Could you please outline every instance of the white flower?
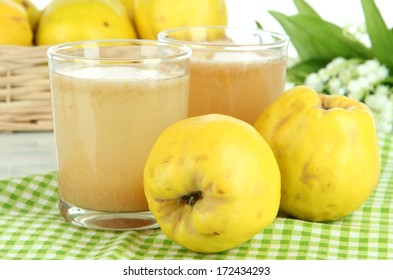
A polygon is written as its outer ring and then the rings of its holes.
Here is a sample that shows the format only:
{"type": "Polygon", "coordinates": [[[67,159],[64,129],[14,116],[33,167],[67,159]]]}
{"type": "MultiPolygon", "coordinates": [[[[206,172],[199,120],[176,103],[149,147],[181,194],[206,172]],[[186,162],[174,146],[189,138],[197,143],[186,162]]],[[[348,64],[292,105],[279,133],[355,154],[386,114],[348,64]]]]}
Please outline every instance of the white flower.
{"type": "Polygon", "coordinates": [[[330,78],[332,73],[325,68],[323,68],[318,71],[319,79],[323,82],[327,82],[330,78]]]}
{"type": "Polygon", "coordinates": [[[371,45],[370,39],[367,31],[366,24],[364,23],[357,25],[356,25],[352,22],[350,22],[343,26],[344,33],[345,32],[347,32],[349,36],[351,36],[363,43],[365,46],[370,47],[371,45]]]}
{"type": "MultiPolygon", "coordinates": [[[[387,95],[385,96],[389,95],[390,91],[388,86],[384,85],[379,85],[375,88],[374,93],[376,95],[387,95]]],[[[391,96],[392,98],[393,96],[393,95],[391,96]]]]}
{"type": "Polygon", "coordinates": [[[383,132],[391,132],[393,127],[393,100],[389,100],[387,95],[378,94],[374,94],[368,96],[365,100],[365,104],[370,108],[373,113],[374,119],[376,126],[377,130],[383,132]]]}
{"type": "Polygon", "coordinates": [[[285,90],[288,90],[296,86],[296,84],[295,83],[290,81],[286,81],[285,86],[285,90]]]}
{"type": "Polygon", "coordinates": [[[373,85],[381,81],[381,80],[378,75],[377,73],[373,72],[370,73],[365,77],[371,85],[373,85]]]}
{"type": "Polygon", "coordinates": [[[383,80],[387,78],[389,75],[389,71],[387,67],[383,66],[382,66],[378,69],[377,73],[377,77],[378,75],[379,80],[383,80]]]}
{"type": "Polygon", "coordinates": [[[343,29],[345,31],[351,34],[354,34],[357,30],[358,29],[357,24],[356,26],[354,22],[348,22],[344,24],[343,29]]]}
{"type": "Polygon", "coordinates": [[[369,71],[369,69],[365,64],[361,64],[356,67],[356,71],[359,76],[364,76],[368,75],[369,71]]]}
{"type": "Polygon", "coordinates": [[[375,84],[380,82],[388,77],[389,73],[388,74],[388,69],[383,65],[381,65],[378,61],[374,60],[367,60],[365,63],[358,66],[357,69],[358,74],[367,78],[371,84],[375,84]]]}
{"type": "Polygon", "coordinates": [[[360,77],[358,79],[350,81],[348,84],[348,97],[358,100],[362,100],[369,89],[370,87],[369,81],[366,78],[360,77]]]}
{"type": "Polygon", "coordinates": [[[308,86],[318,92],[322,92],[323,88],[323,83],[318,74],[316,73],[312,73],[307,76],[305,81],[305,85],[308,86]]]}
{"type": "Polygon", "coordinates": [[[379,95],[369,95],[365,100],[365,104],[371,108],[369,109],[373,109],[376,111],[380,112],[387,101],[387,99],[385,96],[379,95]]]}
{"type": "Polygon", "coordinates": [[[338,74],[338,78],[340,79],[343,84],[348,84],[354,77],[354,72],[349,69],[345,69],[347,70],[344,70],[338,74]]]}
{"type": "Polygon", "coordinates": [[[347,60],[345,58],[341,57],[334,58],[331,62],[326,65],[326,69],[330,72],[334,72],[336,73],[343,69],[345,67],[347,60]]]}
{"type": "Polygon", "coordinates": [[[370,71],[375,71],[379,69],[381,65],[380,64],[377,60],[373,59],[369,60],[367,60],[364,64],[368,69],[370,71]]]}
{"type": "Polygon", "coordinates": [[[365,23],[360,23],[362,24],[357,25],[355,32],[357,33],[366,34],[367,32],[367,28],[365,23]]]}
{"type": "Polygon", "coordinates": [[[342,86],[341,82],[339,78],[333,78],[328,81],[328,90],[330,94],[338,94],[343,95],[345,93],[345,89],[342,86]]]}

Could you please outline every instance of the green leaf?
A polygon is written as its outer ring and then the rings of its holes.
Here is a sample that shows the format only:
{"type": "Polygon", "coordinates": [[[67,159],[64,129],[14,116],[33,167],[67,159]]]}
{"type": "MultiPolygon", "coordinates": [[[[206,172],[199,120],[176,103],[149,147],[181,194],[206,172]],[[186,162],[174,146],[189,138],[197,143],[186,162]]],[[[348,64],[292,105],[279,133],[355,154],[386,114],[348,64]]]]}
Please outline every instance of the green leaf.
{"type": "Polygon", "coordinates": [[[306,1],[302,0],[294,0],[294,3],[300,14],[312,17],[321,19],[321,17],[319,15],[306,1]]]}
{"type": "Polygon", "coordinates": [[[370,50],[358,41],[343,34],[342,29],[338,26],[334,24],[315,17],[302,15],[288,16],[278,12],[270,11],[270,13],[282,26],[290,38],[293,45],[297,51],[301,60],[317,59],[330,60],[336,57],[340,57],[350,58],[355,57],[366,58],[370,58],[371,54],[370,50]]]}
{"type": "Polygon", "coordinates": [[[287,69],[287,78],[291,81],[297,84],[304,84],[304,82],[307,76],[311,73],[318,72],[318,70],[324,67],[330,62],[329,60],[319,59],[311,59],[309,60],[305,60],[298,63],[287,69]]]}
{"type": "Polygon", "coordinates": [[[372,44],[371,48],[376,58],[382,63],[392,70],[393,68],[393,57],[390,50],[392,49],[393,43],[393,34],[387,27],[374,1],[375,0],[361,0],[364,12],[367,30],[372,44]]]}
{"type": "Polygon", "coordinates": [[[309,56],[313,57],[317,55],[315,50],[318,48],[317,43],[310,40],[310,36],[302,31],[296,22],[289,16],[287,16],[279,12],[271,11],[269,13],[280,23],[283,28],[290,38],[291,42],[297,51],[298,55],[299,55],[300,59],[305,59],[309,56]]]}
{"type": "Polygon", "coordinates": [[[263,29],[263,27],[261,23],[257,21],[255,21],[256,25],[258,29],[263,29]]]}
{"type": "Polygon", "coordinates": [[[300,71],[309,74],[315,72],[316,72],[320,69],[325,67],[330,61],[331,60],[317,59],[312,59],[308,60],[305,60],[298,63],[292,66],[291,69],[295,70],[296,71],[300,71]]]}
{"type": "Polygon", "coordinates": [[[291,69],[287,69],[286,76],[286,80],[291,82],[295,84],[296,85],[303,85],[305,80],[307,76],[305,73],[299,72],[294,70],[290,68],[291,69]]]}

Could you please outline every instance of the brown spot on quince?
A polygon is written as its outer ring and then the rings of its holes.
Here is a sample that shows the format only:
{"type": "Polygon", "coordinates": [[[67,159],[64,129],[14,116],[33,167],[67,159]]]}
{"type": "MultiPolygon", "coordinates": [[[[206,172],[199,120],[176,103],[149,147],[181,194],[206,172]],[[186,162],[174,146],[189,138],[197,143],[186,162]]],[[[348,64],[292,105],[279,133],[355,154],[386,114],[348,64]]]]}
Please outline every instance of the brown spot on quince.
{"type": "Polygon", "coordinates": [[[200,154],[202,155],[198,155],[195,159],[195,162],[199,162],[205,160],[206,160],[210,157],[209,156],[205,154],[200,154]]]}

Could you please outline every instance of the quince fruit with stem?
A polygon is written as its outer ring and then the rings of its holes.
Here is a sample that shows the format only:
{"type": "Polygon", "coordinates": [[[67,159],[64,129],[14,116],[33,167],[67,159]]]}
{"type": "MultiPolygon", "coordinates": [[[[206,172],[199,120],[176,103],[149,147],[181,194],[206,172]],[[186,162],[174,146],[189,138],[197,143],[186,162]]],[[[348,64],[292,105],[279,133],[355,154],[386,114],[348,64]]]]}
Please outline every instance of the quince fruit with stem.
{"type": "Polygon", "coordinates": [[[268,142],[274,153],[280,168],[282,179],[280,208],[284,212],[298,219],[320,222],[337,220],[351,213],[360,207],[370,195],[378,183],[380,172],[380,150],[372,113],[368,107],[359,101],[340,95],[329,95],[319,94],[307,86],[298,86],[287,91],[281,95],[261,113],[254,126],[268,142]]]}
{"type": "Polygon", "coordinates": [[[273,222],[278,212],[280,199],[280,172],[271,148],[256,130],[248,123],[225,115],[211,114],[184,119],[170,126],[159,136],[148,157],[144,173],[144,186],[149,208],[163,231],[168,238],[193,251],[207,253],[225,251],[246,242],[273,222]]]}

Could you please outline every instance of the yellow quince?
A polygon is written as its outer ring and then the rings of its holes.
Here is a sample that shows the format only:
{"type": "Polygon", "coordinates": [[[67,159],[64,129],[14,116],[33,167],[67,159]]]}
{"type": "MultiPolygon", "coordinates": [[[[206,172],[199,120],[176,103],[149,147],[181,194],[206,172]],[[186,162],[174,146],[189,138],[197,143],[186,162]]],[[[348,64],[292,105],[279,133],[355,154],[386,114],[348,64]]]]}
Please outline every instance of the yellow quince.
{"type": "Polygon", "coordinates": [[[63,43],[73,41],[107,39],[123,39],[136,38],[136,34],[125,7],[121,2],[110,0],[54,0],[48,4],[43,11],[37,28],[36,37],[36,45],[49,45],[63,43]]]}
{"type": "Polygon", "coordinates": [[[225,0],[190,0],[186,1],[180,0],[135,0],[134,13],[134,21],[139,37],[146,39],[156,39],[159,32],[167,29],[190,26],[200,26],[204,25],[208,26],[213,25],[227,25],[227,8],[225,0]]]}
{"type": "Polygon", "coordinates": [[[330,221],[339,219],[351,213],[360,207],[370,195],[378,183],[380,172],[380,151],[372,112],[367,106],[358,101],[344,96],[319,94],[307,86],[299,86],[285,92],[262,112],[254,126],[270,145],[275,155],[280,168],[282,179],[282,188],[280,209],[284,212],[299,219],[313,221],[330,221]]]}
{"type": "Polygon", "coordinates": [[[35,4],[30,0],[12,0],[15,2],[21,5],[25,10],[28,16],[29,22],[31,27],[33,31],[35,30],[40,17],[41,12],[35,4]]]}
{"type": "Polygon", "coordinates": [[[207,253],[224,251],[237,246],[250,239],[273,222],[278,212],[280,197],[280,172],[272,150],[258,132],[248,123],[225,115],[211,114],[184,119],[170,126],[159,136],[148,157],[144,173],[144,186],[149,208],[163,231],[168,238],[193,251],[207,253]]]}
{"type": "Polygon", "coordinates": [[[0,0],[0,45],[32,45],[33,41],[33,34],[32,29],[30,25],[27,13],[23,7],[16,3],[10,0],[0,0]]]}

